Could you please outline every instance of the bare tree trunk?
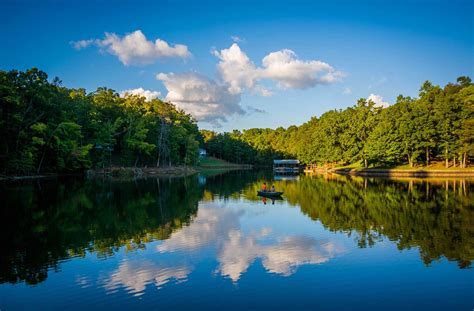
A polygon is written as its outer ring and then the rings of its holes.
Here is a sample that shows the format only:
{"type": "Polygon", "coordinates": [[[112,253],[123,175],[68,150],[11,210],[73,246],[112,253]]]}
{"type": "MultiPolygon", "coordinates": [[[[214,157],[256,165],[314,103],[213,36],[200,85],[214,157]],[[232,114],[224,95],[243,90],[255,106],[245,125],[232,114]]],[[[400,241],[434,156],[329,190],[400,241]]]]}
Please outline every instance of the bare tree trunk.
{"type": "Polygon", "coordinates": [[[41,169],[42,163],[44,159],[45,153],[45,151],[44,151],[41,158],[40,162],[38,166],[36,174],[37,173],[38,175],[41,169]]]}
{"type": "Polygon", "coordinates": [[[453,167],[456,167],[456,156],[453,156],[453,167]]]}
{"type": "Polygon", "coordinates": [[[446,145],[445,152],[445,167],[448,168],[449,166],[448,150],[448,148],[446,145]]]}
{"type": "Polygon", "coordinates": [[[157,167],[159,167],[161,162],[166,163],[166,159],[168,158],[168,163],[170,166],[170,161],[169,140],[169,125],[163,117],[160,122],[162,122],[160,136],[159,146],[159,150],[157,162],[157,167]]]}
{"type": "Polygon", "coordinates": [[[426,148],[426,166],[429,166],[429,160],[430,162],[429,153],[429,148],[426,148]]]}

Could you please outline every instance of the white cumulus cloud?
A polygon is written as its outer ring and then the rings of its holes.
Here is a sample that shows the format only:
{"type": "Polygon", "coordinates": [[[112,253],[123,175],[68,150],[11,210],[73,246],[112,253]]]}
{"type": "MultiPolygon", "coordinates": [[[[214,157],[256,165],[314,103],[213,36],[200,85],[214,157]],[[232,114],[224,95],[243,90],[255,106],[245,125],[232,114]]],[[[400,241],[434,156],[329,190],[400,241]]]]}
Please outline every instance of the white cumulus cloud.
{"type": "Polygon", "coordinates": [[[333,67],[326,63],[318,60],[312,60],[306,61],[298,59],[296,54],[292,50],[286,49],[270,53],[263,58],[262,63],[262,67],[257,67],[249,58],[246,53],[241,50],[238,44],[233,43],[230,48],[211,52],[221,60],[217,66],[220,76],[225,83],[229,85],[229,92],[235,94],[242,93],[245,88],[265,96],[270,96],[271,92],[257,83],[263,79],[274,81],[282,88],[303,89],[313,87],[319,84],[326,84],[335,82],[343,77],[343,73],[334,69],[333,67]]]}
{"type": "Polygon", "coordinates": [[[159,58],[170,57],[177,57],[186,58],[191,56],[187,46],[182,44],[176,44],[172,47],[165,41],[157,38],[154,42],[147,39],[140,29],[135,31],[122,37],[114,33],[105,33],[105,38],[102,39],[74,41],[70,43],[77,49],[85,48],[93,44],[99,47],[103,50],[113,55],[117,56],[124,65],[139,64],[150,64],[159,58]]]}
{"type": "Polygon", "coordinates": [[[126,97],[128,95],[136,95],[140,96],[145,97],[147,101],[149,101],[153,99],[157,98],[162,95],[161,94],[159,91],[156,91],[146,90],[142,88],[137,88],[135,89],[125,90],[120,93],[121,98],[122,97],[126,97]]]}
{"type": "Polygon", "coordinates": [[[258,78],[258,74],[255,65],[250,60],[246,54],[242,51],[238,45],[234,43],[230,48],[219,51],[213,51],[213,54],[218,57],[220,61],[217,67],[222,80],[229,85],[228,88],[229,92],[233,94],[241,94],[245,88],[250,89],[254,87],[255,83],[258,78]]]}
{"type": "Polygon", "coordinates": [[[379,95],[374,94],[370,94],[368,98],[367,99],[368,101],[372,101],[374,103],[376,107],[380,107],[385,108],[389,106],[389,103],[384,101],[383,102],[383,97],[379,95]]]}
{"type": "MultiPolygon", "coordinates": [[[[267,88],[268,82],[273,82],[282,89],[304,89],[313,87],[317,85],[333,83],[343,78],[343,73],[335,69],[327,63],[317,60],[300,60],[292,50],[286,49],[270,53],[263,58],[261,66],[257,66],[240,47],[237,43],[233,43],[229,48],[218,51],[213,49],[212,54],[220,60],[217,66],[217,79],[213,80],[194,73],[178,74],[169,74],[161,73],[157,75],[157,79],[163,81],[168,92],[165,98],[191,114],[199,121],[204,121],[216,124],[227,121],[226,117],[235,114],[245,114],[239,103],[243,93],[247,92],[264,96],[271,96],[272,92],[267,88]]],[[[259,106],[248,110],[248,112],[262,112],[259,106]]]]}
{"type": "Polygon", "coordinates": [[[163,82],[168,92],[165,99],[171,102],[192,115],[199,121],[204,121],[213,123],[217,126],[222,121],[226,121],[228,116],[235,114],[243,114],[245,113],[239,104],[240,100],[240,94],[233,94],[229,92],[227,87],[216,83],[215,81],[195,73],[176,74],[172,73],[159,73],[156,78],[163,82]]]}
{"type": "Polygon", "coordinates": [[[284,88],[288,88],[303,89],[313,87],[319,84],[331,83],[336,81],[342,77],[342,73],[336,70],[327,63],[317,60],[305,61],[297,59],[296,55],[292,50],[284,49],[284,50],[273,52],[264,57],[262,61],[263,68],[259,70],[260,77],[277,81],[279,85],[284,88]]]}

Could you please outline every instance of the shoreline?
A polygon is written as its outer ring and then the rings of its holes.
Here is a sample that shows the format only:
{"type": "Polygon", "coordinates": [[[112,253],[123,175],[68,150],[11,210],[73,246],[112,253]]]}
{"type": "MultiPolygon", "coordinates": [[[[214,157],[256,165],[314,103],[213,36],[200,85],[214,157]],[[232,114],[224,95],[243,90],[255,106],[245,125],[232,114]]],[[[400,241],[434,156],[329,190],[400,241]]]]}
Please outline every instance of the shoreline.
{"type": "MultiPolygon", "coordinates": [[[[253,165],[225,165],[221,166],[187,166],[155,167],[114,167],[102,169],[90,169],[81,173],[71,174],[50,174],[9,176],[5,175],[0,176],[0,181],[20,181],[25,180],[48,179],[64,177],[75,177],[98,178],[106,176],[111,177],[136,178],[159,177],[184,177],[193,175],[203,171],[243,170],[254,169],[253,165]]],[[[361,169],[333,168],[331,169],[321,169],[310,172],[304,172],[310,174],[334,174],[348,176],[371,177],[380,177],[385,178],[396,177],[419,178],[429,178],[434,177],[455,178],[474,177],[474,168],[460,169],[361,169]]]]}
{"type": "Polygon", "coordinates": [[[90,169],[81,173],[69,174],[53,174],[55,173],[36,175],[11,175],[13,176],[3,175],[0,176],[0,181],[19,181],[26,180],[49,179],[64,177],[75,177],[98,178],[104,177],[133,178],[160,177],[183,177],[190,176],[205,170],[229,170],[252,169],[252,165],[226,165],[224,166],[184,166],[158,167],[112,167],[101,169],[90,169]]]}
{"type": "Polygon", "coordinates": [[[17,181],[30,180],[47,179],[51,179],[63,177],[83,177],[84,175],[83,173],[80,173],[76,174],[52,174],[32,175],[15,175],[11,176],[5,175],[0,176],[0,181],[17,181]]]}
{"type": "Polygon", "coordinates": [[[241,170],[239,169],[246,170],[255,168],[253,166],[253,165],[246,164],[244,165],[221,165],[223,166],[207,165],[199,166],[195,167],[198,171],[207,170],[241,170]]]}
{"type": "Polygon", "coordinates": [[[198,171],[195,167],[181,166],[172,166],[170,167],[113,167],[101,169],[92,169],[88,170],[84,173],[87,178],[94,178],[106,176],[115,177],[134,178],[159,177],[163,176],[172,177],[184,177],[196,174],[198,171]]]}
{"type": "Polygon", "coordinates": [[[415,177],[419,178],[436,177],[474,177],[474,169],[407,169],[331,169],[326,172],[335,174],[344,175],[358,176],[365,177],[415,177]]]}

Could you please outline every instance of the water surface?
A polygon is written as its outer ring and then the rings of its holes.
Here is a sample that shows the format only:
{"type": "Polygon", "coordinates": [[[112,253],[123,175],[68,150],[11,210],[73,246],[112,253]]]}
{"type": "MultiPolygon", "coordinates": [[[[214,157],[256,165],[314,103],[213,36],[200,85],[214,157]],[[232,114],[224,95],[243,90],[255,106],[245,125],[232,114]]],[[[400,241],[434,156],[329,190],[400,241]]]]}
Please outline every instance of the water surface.
{"type": "Polygon", "coordinates": [[[228,173],[207,173],[185,178],[126,180],[92,180],[72,179],[35,181],[1,185],[1,211],[0,310],[35,309],[123,309],[198,309],[365,310],[471,310],[474,306],[474,276],[472,265],[474,258],[474,182],[461,179],[399,180],[354,178],[337,176],[302,176],[292,179],[275,179],[271,172],[236,171],[228,173]],[[263,181],[275,185],[278,191],[284,191],[283,200],[263,200],[255,194],[263,181]]]}

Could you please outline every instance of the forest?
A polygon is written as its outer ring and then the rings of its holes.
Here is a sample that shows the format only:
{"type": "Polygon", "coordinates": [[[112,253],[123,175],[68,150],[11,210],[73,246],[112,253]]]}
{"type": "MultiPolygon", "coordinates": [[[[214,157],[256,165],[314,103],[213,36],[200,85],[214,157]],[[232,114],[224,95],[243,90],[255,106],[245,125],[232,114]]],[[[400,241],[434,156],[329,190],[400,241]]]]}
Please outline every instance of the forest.
{"type": "Polygon", "coordinates": [[[121,96],[112,89],[101,87],[88,94],[84,88],[75,89],[64,87],[59,77],[49,81],[46,72],[33,68],[25,71],[0,71],[0,174],[9,175],[80,172],[90,168],[101,168],[113,165],[132,166],[196,165],[199,161],[198,147],[206,148],[208,154],[234,163],[269,166],[275,158],[297,158],[304,164],[316,164],[324,166],[341,166],[355,164],[365,167],[390,167],[407,164],[411,167],[443,161],[446,167],[467,167],[474,156],[474,85],[469,77],[459,77],[456,83],[449,83],[442,88],[427,81],[421,86],[418,99],[399,95],[395,104],[385,108],[365,99],[359,99],[356,104],[343,110],[331,110],[299,126],[271,129],[255,128],[222,133],[208,130],[199,130],[195,118],[171,104],[157,99],[150,100],[134,95],[121,96]]]}
{"type": "Polygon", "coordinates": [[[223,133],[201,130],[205,146],[209,154],[237,163],[249,163],[263,165],[269,165],[274,158],[297,158],[304,164],[316,164],[329,167],[356,164],[362,167],[392,167],[406,164],[411,167],[430,164],[434,161],[442,162],[445,167],[467,167],[474,156],[474,86],[469,77],[459,77],[456,83],[449,83],[443,87],[437,86],[427,81],[421,86],[418,99],[400,95],[397,99],[396,103],[385,108],[365,99],[359,99],[355,105],[342,110],[330,110],[319,117],[314,117],[300,126],[291,126],[287,128],[266,129],[256,128],[246,130],[223,133]]]}
{"type": "Polygon", "coordinates": [[[162,165],[192,165],[196,164],[200,136],[196,122],[190,115],[170,104],[157,99],[148,101],[143,97],[133,95],[122,97],[115,91],[102,87],[91,93],[87,93],[85,89],[72,89],[64,87],[59,79],[55,78],[50,82],[46,73],[34,68],[24,72],[16,71],[0,71],[0,159],[0,173],[11,175],[17,174],[66,173],[82,171],[89,168],[97,168],[109,166],[113,163],[125,166],[162,165]]]}

